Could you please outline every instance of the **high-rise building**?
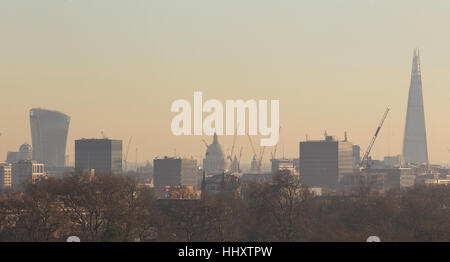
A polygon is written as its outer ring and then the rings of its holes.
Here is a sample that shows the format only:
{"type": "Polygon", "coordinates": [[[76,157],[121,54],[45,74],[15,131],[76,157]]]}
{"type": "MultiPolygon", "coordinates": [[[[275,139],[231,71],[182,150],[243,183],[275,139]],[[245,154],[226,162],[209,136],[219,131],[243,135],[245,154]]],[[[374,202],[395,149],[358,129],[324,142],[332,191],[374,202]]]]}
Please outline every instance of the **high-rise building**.
{"type": "Polygon", "coordinates": [[[428,157],[426,133],[424,110],[422,89],[421,70],[419,52],[416,48],[413,55],[413,61],[410,86],[409,91],[408,103],[406,121],[403,145],[403,156],[406,163],[428,163],[428,157]]]}
{"type": "Polygon", "coordinates": [[[100,139],[82,139],[78,140],[75,140],[75,170],[88,171],[95,170],[95,173],[111,174],[109,173],[118,174],[122,174],[122,140],[100,139]]]}
{"type": "Polygon", "coordinates": [[[33,149],[33,159],[40,163],[43,163],[47,166],[56,166],[60,167],[65,166],[66,150],[66,145],[69,126],[70,121],[70,117],[60,112],[42,109],[38,108],[30,109],[30,124],[33,149]]]}
{"type": "Polygon", "coordinates": [[[34,183],[41,179],[45,178],[46,174],[44,168],[44,164],[39,163],[33,160],[21,160],[16,163],[12,164],[12,178],[11,182],[13,188],[21,188],[25,182],[30,182],[34,183]]]}
{"type": "Polygon", "coordinates": [[[154,159],[154,169],[153,182],[155,187],[168,186],[197,186],[197,173],[198,169],[196,160],[190,159],[172,158],[167,157],[160,159],[154,159]]]}
{"type": "Polygon", "coordinates": [[[218,142],[218,138],[215,132],[213,139],[213,143],[208,146],[206,152],[205,157],[203,160],[203,168],[208,175],[220,174],[224,172],[225,170],[225,160],[223,152],[221,146],[218,142]]]}
{"type": "Polygon", "coordinates": [[[0,189],[11,188],[12,184],[11,185],[12,167],[10,163],[0,163],[0,189]]]}
{"type": "Polygon", "coordinates": [[[322,187],[335,188],[344,175],[349,174],[353,172],[353,152],[352,143],[347,141],[337,141],[332,137],[326,135],[324,140],[300,142],[300,178],[302,182],[311,187],[322,187]]]}

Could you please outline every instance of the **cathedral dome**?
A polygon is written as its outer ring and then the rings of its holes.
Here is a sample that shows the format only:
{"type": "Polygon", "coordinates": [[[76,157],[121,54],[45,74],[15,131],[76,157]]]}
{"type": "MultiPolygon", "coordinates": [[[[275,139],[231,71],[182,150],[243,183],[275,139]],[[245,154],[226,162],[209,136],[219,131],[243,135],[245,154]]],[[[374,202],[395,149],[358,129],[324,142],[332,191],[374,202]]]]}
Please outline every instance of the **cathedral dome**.
{"type": "Polygon", "coordinates": [[[224,157],[222,148],[220,144],[218,142],[217,136],[218,135],[214,134],[213,143],[209,145],[206,152],[206,156],[209,157],[219,157],[223,158],[224,157]]]}
{"type": "Polygon", "coordinates": [[[223,151],[221,146],[218,142],[218,139],[216,134],[214,134],[213,143],[208,146],[207,148],[205,157],[203,161],[203,168],[208,175],[219,174],[223,173],[225,170],[225,161],[223,151]]]}

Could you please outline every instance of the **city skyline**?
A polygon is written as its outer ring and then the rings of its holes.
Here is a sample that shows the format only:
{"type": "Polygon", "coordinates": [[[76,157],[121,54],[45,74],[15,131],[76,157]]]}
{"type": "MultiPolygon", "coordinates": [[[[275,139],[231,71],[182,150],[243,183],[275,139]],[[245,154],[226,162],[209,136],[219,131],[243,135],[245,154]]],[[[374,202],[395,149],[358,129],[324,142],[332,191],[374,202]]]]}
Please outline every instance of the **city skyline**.
{"type": "MultiPolygon", "coordinates": [[[[429,158],[431,163],[449,163],[450,125],[447,120],[450,77],[450,54],[447,50],[450,40],[446,33],[450,27],[450,3],[437,1],[430,5],[419,1],[397,2],[349,1],[345,3],[299,3],[291,2],[284,4],[258,3],[259,9],[252,13],[254,2],[242,3],[233,1],[214,5],[200,0],[188,4],[179,1],[175,9],[167,4],[149,1],[131,4],[117,2],[89,1],[22,3],[7,0],[0,9],[0,31],[5,39],[0,66],[0,83],[8,99],[0,105],[0,118],[5,124],[0,127],[0,159],[5,160],[7,151],[15,151],[24,142],[32,143],[27,113],[31,108],[38,107],[61,111],[71,117],[67,146],[70,162],[74,162],[74,140],[82,138],[101,138],[102,130],[110,138],[126,141],[133,136],[129,159],[135,160],[135,147],[139,149],[138,162],[166,155],[191,156],[202,160],[205,150],[201,138],[211,141],[209,136],[174,137],[170,131],[170,122],[175,114],[169,112],[172,101],[192,96],[193,91],[202,91],[206,99],[279,99],[281,132],[277,156],[298,157],[298,143],[308,135],[310,139],[321,139],[324,130],[342,140],[347,130],[350,142],[366,149],[384,107],[390,107],[391,111],[372,153],[373,158],[380,159],[384,156],[401,154],[402,150],[411,67],[411,51],[418,46],[421,51],[429,158]]],[[[252,154],[246,137],[238,136],[236,147],[244,146],[242,162],[250,163],[252,154]]],[[[220,136],[225,155],[231,148],[233,137],[220,136]]],[[[270,155],[266,150],[264,162],[268,162],[270,155]]]]}

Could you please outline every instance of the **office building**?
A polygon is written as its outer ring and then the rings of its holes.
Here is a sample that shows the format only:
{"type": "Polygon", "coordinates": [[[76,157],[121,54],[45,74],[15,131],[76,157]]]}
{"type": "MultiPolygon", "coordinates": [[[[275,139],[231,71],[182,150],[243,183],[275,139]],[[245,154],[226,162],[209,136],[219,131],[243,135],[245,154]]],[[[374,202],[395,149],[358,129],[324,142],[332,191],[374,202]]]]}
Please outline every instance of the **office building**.
{"type": "Polygon", "coordinates": [[[2,189],[11,188],[12,184],[11,185],[12,173],[12,167],[10,163],[0,163],[0,189],[2,189]]]}
{"type": "Polygon", "coordinates": [[[300,142],[300,178],[303,183],[311,187],[321,187],[336,188],[339,182],[345,174],[349,174],[353,172],[353,152],[352,143],[347,141],[336,141],[333,137],[325,135],[325,140],[308,141],[300,142]]]}
{"type": "Polygon", "coordinates": [[[13,151],[9,151],[8,153],[7,151],[7,155],[6,162],[11,164],[17,162],[18,160],[18,152],[13,151]]]}
{"type": "Polygon", "coordinates": [[[34,160],[47,166],[56,166],[61,167],[65,166],[66,152],[66,145],[69,126],[70,121],[70,117],[60,112],[42,109],[38,108],[30,109],[30,124],[32,140],[33,151],[32,155],[34,160]]]}
{"type": "Polygon", "coordinates": [[[40,163],[34,160],[21,160],[16,163],[12,164],[12,177],[11,184],[14,189],[21,188],[26,182],[30,182],[35,183],[41,179],[46,178],[46,174],[44,168],[44,164],[40,163]]]}
{"type": "Polygon", "coordinates": [[[89,172],[94,169],[96,174],[102,173],[103,174],[122,174],[122,140],[100,139],[81,139],[75,141],[75,169],[80,171],[89,172]]]}
{"type": "Polygon", "coordinates": [[[153,181],[154,187],[167,186],[197,186],[197,173],[198,169],[196,160],[190,159],[172,158],[167,157],[160,159],[154,159],[153,170],[153,181]]]}

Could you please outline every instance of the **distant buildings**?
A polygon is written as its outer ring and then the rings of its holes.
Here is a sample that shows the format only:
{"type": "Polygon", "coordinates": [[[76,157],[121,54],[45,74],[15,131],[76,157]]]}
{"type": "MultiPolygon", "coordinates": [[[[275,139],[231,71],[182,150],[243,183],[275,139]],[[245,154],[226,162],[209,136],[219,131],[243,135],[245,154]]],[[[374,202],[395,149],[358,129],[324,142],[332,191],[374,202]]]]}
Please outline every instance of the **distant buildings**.
{"type": "Polygon", "coordinates": [[[17,157],[17,161],[26,160],[32,160],[32,153],[33,151],[31,145],[25,143],[20,146],[19,151],[17,157]]]}
{"type": "Polygon", "coordinates": [[[7,157],[6,162],[10,163],[14,163],[18,161],[17,158],[18,160],[18,152],[10,151],[8,152],[7,153],[7,157]]]}
{"type": "Polygon", "coordinates": [[[329,136],[325,135],[325,140],[311,141],[300,142],[300,178],[303,183],[311,187],[321,187],[336,188],[339,182],[344,175],[353,172],[353,152],[352,143],[345,141],[338,141],[329,136]]]}
{"type": "Polygon", "coordinates": [[[208,195],[215,195],[224,192],[233,193],[235,197],[239,196],[241,191],[241,184],[240,177],[236,174],[228,174],[222,173],[224,174],[219,174],[207,177],[202,182],[202,189],[205,191],[201,193],[205,196],[205,192],[208,195]]]}
{"type": "Polygon", "coordinates": [[[7,154],[7,158],[6,162],[11,163],[15,163],[21,160],[32,160],[32,148],[29,144],[25,143],[21,145],[18,152],[8,152],[7,154]]]}
{"type": "Polygon", "coordinates": [[[42,109],[38,108],[30,109],[30,124],[33,148],[33,159],[40,163],[50,166],[62,167],[65,166],[66,149],[66,145],[69,126],[70,121],[70,117],[60,112],[42,109]]]}
{"type": "Polygon", "coordinates": [[[404,137],[403,146],[403,152],[402,154],[406,163],[428,163],[428,157],[427,144],[425,120],[423,100],[422,87],[421,73],[419,51],[415,48],[413,58],[413,62],[411,76],[411,80],[409,92],[407,112],[404,137]]]}
{"type": "Polygon", "coordinates": [[[44,164],[38,163],[33,160],[22,160],[18,162],[13,164],[12,165],[12,177],[11,184],[14,189],[21,188],[25,182],[29,182],[36,183],[37,181],[46,177],[46,174],[44,168],[44,164]]]}
{"type": "Polygon", "coordinates": [[[191,186],[159,186],[153,188],[153,193],[155,197],[159,200],[163,199],[180,200],[184,200],[188,199],[192,200],[196,199],[200,199],[201,195],[201,191],[200,190],[196,190],[195,187],[191,186]]]}
{"type": "Polygon", "coordinates": [[[280,159],[271,159],[271,166],[272,174],[274,175],[280,171],[287,171],[291,174],[293,175],[297,173],[296,170],[295,166],[294,159],[289,159],[284,158],[280,159]]]}
{"type": "Polygon", "coordinates": [[[240,167],[239,161],[238,160],[235,154],[233,161],[231,162],[230,169],[230,173],[237,173],[241,172],[240,167]]]}
{"type": "Polygon", "coordinates": [[[82,139],[78,140],[75,140],[75,170],[88,171],[95,170],[95,173],[114,174],[122,174],[122,140],[100,139],[82,139]]]}
{"type": "Polygon", "coordinates": [[[2,189],[11,188],[12,184],[11,182],[12,176],[12,167],[10,163],[0,163],[0,189],[2,189]]]}
{"type": "Polygon", "coordinates": [[[416,176],[413,174],[413,170],[410,168],[389,168],[387,169],[374,169],[363,171],[362,175],[366,178],[366,185],[370,187],[371,189],[379,191],[381,194],[392,189],[404,188],[411,187],[415,185],[416,176]]]}
{"type": "Polygon", "coordinates": [[[271,183],[273,180],[274,175],[270,172],[265,172],[267,173],[243,173],[241,177],[240,176],[240,181],[243,183],[249,183],[253,182],[258,183],[266,183],[264,182],[271,183]]]}
{"type": "Polygon", "coordinates": [[[153,181],[154,187],[169,186],[197,186],[197,171],[198,169],[196,160],[190,159],[172,158],[167,157],[160,159],[154,159],[153,170],[153,181]]]}
{"type": "Polygon", "coordinates": [[[383,165],[386,167],[401,167],[403,162],[404,162],[402,157],[401,155],[398,155],[394,156],[385,156],[383,161],[383,165]]]}
{"type": "Polygon", "coordinates": [[[208,175],[220,174],[224,172],[225,170],[225,160],[223,152],[221,146],[218,142],[218,138],[215,132],[213,139],[213,143],[208,146],[206,152],[205,157],[203,161],[203,168],[208,175]]]}
{"type": "Polygon", "coordinates": [[[137,168],[137,172],[139,176],[139,182],[145,184],[151,184],[153,181],[153,167],[149,161],[148,160],[144,166],[140,166],[137,168]]]}

